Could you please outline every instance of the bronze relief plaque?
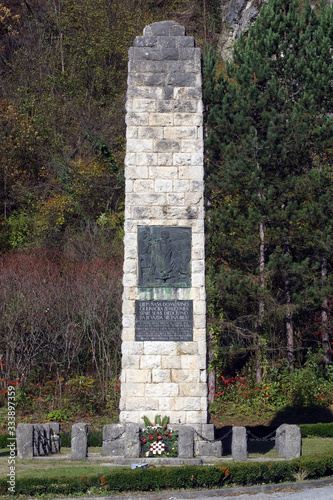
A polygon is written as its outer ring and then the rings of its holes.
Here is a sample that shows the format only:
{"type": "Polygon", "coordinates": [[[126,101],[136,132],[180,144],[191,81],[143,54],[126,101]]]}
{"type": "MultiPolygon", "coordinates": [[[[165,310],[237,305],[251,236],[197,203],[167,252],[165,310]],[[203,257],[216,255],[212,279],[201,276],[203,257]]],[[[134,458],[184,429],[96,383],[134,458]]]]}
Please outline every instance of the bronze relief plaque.
{"type": "Polygon", "coordinates": [[[143,288],[160,287],[169,287],[186,288],[191,287],[191,228],[185,227],[153,226],[138,226],[138,286],[143,288]]]}

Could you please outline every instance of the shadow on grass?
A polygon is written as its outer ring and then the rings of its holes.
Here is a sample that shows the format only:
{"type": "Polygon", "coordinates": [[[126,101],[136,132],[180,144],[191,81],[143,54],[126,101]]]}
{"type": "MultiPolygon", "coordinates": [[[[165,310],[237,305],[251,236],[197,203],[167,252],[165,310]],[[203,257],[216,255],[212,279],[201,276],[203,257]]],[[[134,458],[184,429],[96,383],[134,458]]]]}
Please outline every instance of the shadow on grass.
{"type": "Polygon", "coordinates": [[[289,406],[278,412],[272,420],[269,427],[274,427],[276,428],[280,425],[284,423],[289,424],[296,424],[327,423],[333,422],[333,413],[331,409],[313,405],[305,407],[295,406],[289,406]]]}

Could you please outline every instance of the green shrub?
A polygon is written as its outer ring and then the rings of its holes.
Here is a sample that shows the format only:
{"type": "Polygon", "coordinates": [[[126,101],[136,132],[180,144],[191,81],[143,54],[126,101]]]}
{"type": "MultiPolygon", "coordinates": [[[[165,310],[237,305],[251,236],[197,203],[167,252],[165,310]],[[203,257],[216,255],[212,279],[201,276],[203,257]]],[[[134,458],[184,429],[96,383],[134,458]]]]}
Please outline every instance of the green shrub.
{"type": "Polygon", "coordinates": [[[9,434],[4,434],[6,435],[0,435],[0,450],[1,448],[5,448],[7,447],[8,439],[10,438],[9,434]]]}
{"type": "MultiPolygon", "coordinates": [[[[223,463],[213,466],[162,467],[145,469],[139,468],[132,470],[123,468],[114,470],[108,474],[84,476],[73,478],[64,477],[52,478],[18,478],[16,482],[16,494],[34,495],[50,493],[67,495],[75,493],[83,493],[92,488],[102,491],[116,492],[137,491],[159,491],[164,489],[219,488],[229,485],[249,486],[259,484],[288,482],[293,481],[301,474],[310,479],[314,479],[333,475],[333,453],[326,455],[318,455],[307,458],[301,458],[289,461],[269,462],[261,462],[223,463]]],[[[0,494],[6,494],[7,488],[6,478],[1,478],[0,483],[0,494]]]]}
{"type": "Polygon", "coordinates": [[[307,424],[303,424],[299,425],[301,432],[302,438],[315,437],[333,437],[333,422],[329,423],[325,423],[307,424]]]}

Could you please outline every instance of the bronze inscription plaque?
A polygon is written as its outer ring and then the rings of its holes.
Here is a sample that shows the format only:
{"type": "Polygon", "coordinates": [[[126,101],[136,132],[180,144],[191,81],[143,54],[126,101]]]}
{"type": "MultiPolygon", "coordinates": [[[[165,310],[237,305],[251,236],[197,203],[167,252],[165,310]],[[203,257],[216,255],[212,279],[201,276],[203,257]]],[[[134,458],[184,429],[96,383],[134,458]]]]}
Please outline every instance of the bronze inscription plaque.
{"type": "Polygon", "coordinates": [[[156,300],[152,301],[135,301],[135,341],[193,341],[193,300],[167,301],[161,301],[156,300]]]}
{"type": "Polygon", "coordinates": [[[191,287],[191,228],[183,227],[155,226],[138,226],[138,286],[147,288],[156,287],[191,287]]]}

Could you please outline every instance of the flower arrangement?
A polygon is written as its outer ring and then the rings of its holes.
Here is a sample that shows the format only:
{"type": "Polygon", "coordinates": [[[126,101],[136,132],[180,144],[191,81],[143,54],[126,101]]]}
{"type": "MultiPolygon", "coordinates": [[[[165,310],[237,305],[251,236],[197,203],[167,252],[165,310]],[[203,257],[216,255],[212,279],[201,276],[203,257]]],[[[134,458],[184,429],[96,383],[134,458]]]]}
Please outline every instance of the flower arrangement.
{"type": "Polygon", "coordinates": [[[169,427],[168,426],[169,417],[164,416],[162,420],[160,415],[155,416],[155,423],[151,423],[149,419],[145,416],[143,418],[145,425],[141,432],[142,454],[147,457],[178,457],[178,432],[169,427]]]}

